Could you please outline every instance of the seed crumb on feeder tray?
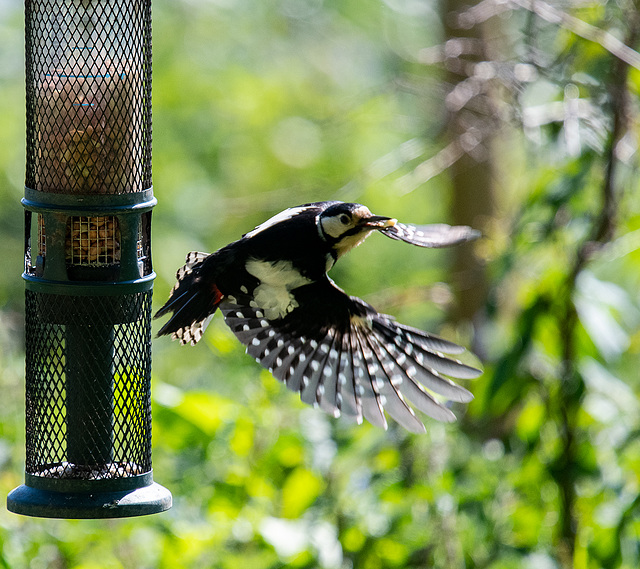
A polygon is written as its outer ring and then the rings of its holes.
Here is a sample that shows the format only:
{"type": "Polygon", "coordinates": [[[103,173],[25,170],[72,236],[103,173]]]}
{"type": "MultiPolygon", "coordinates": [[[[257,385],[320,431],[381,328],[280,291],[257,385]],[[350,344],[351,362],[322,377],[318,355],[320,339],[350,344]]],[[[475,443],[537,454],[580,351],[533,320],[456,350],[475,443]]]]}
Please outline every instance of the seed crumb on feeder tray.
{"type": "Polygon", "coordinates": [[[134,106],[131,102],[133,82],[131,72],[127,69],[118,70],[110,62],[101,62],[96,73],[89,75],[81,72],[79,63],[67,69],[58,69],[44,76],[38,90],[38,112],[37,117],[40,148],[37,163],[37,189],[47,192],[88,194],[93,193],[111,193],[131,191],[139,177],[135,159],[134,106]]]}
{"type": "Polygon", "coordinates": [[[109,463],[104,465],[88,467],[84,465],[77,465],[68,461],[64,461],[58,465],[45,469],[35,475],[47,478],[58,478],[88,480],[95,480],[110,479],[115,477],[122,478],[136,476],[145,472],[138,464],[124,463],[109,463]]]}

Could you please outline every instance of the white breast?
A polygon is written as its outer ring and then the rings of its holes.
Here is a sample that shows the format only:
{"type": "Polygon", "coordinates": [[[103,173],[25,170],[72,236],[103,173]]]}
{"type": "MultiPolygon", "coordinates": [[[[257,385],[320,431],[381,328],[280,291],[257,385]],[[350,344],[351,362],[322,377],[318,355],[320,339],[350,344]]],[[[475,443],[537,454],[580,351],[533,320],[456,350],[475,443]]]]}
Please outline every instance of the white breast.
{"type": "Polygon", "coordinates": [[[268,262],[253,259],[247,262],[246,270],[260,281],[260,285],[254,290],[254,299],[258,307],[262,309],[267,319],[271,320],[285,316],[299,305],[290,291],[296,288],[312,282],[297,272],[289,261],[268,262]]]}

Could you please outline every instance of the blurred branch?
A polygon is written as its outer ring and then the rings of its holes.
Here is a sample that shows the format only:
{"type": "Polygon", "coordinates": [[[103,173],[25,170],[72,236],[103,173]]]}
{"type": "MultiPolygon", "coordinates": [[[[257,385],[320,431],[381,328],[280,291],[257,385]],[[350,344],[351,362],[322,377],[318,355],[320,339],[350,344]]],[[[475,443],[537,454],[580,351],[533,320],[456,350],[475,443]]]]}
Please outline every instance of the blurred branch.
{"type": "MultiPolygon", "coordinates": [[[[397,180],[397,185],[399,189],[399,195],[405,195],[410,193],[454,165],[457,161],[461,159],[465,152],[462,144],[462,140],[454,140],[434,155],[422,162],[410,172],[397,180]]],[[[478,144],[475,142],[474,147],[478,144]]]]}
{"type": "MultiPolygon", "coordinates": [[[[575,548],[577,519],[575,509],[577,473],[576,465],[577,457],[576,441],[578,432],[577,417],[581,405],[584,388],[583,381],[576,369],[576,353],[575,340],[578,316],[573,300],[578,276],[592,257],[593,253],[613,239],[618,214],[619,192],[616,182],[619,161],[617,155],[618,146],[627,132],[630,113],[629,96],[627,81],[630,66],[635,64],[609,50],[616,58],[612,67],[609,85],[612,119],[612,126],[605,158],[607,162],[605,177],[601,189],[602,206],[599,215],[595,220],[591,232],[579,247],[567,279],[563,304],[566,310],[558,316],[562,342],[562,367],[560,393],[558,401],[558,409],[561,419],[562,449],[555,463],[556,478],[561,496],[561,552],[566,566],[571,566],[575,548]]],[[[635,44],[640,33],[640,19],[635,11],[629,17],[629,29],[626,40],[631,45],[635,44]]]]}
{"type": "MultiPolygon", "coordinates": [[[[619,58],[612,67],[611,78],[609,84],[609,94],[611,102],[613,124],[606,155],[607,165],[604,182],[601,190],[602,198],[602,208],[593,229],[592,233],[579,249],[570,279],[573,286],[578,275],[595,251],[612,239],[615,230],[619,198],[616,188],[616,176],[619,163],[618,154],[618,148],[627,133],[630,114],[629,95],[627,84],[630,64],[619,58]]],[[[640,15],[636,11],[630,17],[630,28],[627,39],[631,43],[635,43],[640,35],[640,15]]]]}
{"type": "MultiPolygon", "coordinates": [[[[494,215],[494,196],[497,171],[493,145],[495,135],[503,125],[491,79],[495,77],[494,53],[498,51],[495,29],[491,33],[488,25],[470,26],[460,25],[459,16],[469,10],[465,0],[446,0],[442,7],[445,25],[445,41],[441,52],[450,88],[445,100],[447,119],[446,135],[449,142],[440,153],[419,165],[412,175],[422,181],[434,176],[446,169],[450,176],[452,190],[450,207],[452,223],[472,226],[481,229],[494,215]]],[[[486,269],[472,247],[464,246],[452,251],[451,280],[455,299],[449,317],[454,322],[471,322],[477,319],[486,303],[488,288],[486,269]]],[[[424,50],[421,54],[423,62],[438,55],[424,50]]]]}
{"type": "Polygon", "coordinates": [[[549,23],[557,24],[584,39],[598,44],[626,65],[640,69],[640,54],[630,47],[634,42],[623,42],[608,32],[567,13],[541,0],[509,0],[514,4],[532,12],[549,23]]]}
{"type": "Polygon", "coordinates": [[[640,53],[629,46],[634,43],[622,41],[610,33],[561,10],[554,6],[542,0],[484,0],[469,9],[459,13],[457,18],[459,27],[470,28],[512,8],[512,5],[528,10],[549,23],[556,24],[582,38],[598,44],[626,65],[640,69],[640,53]]]}
{"type": "MultiPolygon", "coordinates": [[[[539,298],[541,310],[521,317],[533,330],[542,317],[551,317],[556,321],[559,331],[559,349],[561,354],[560,381],[550,384],[549,405],[560,435],[560,448],[549,470],[557,486],[560,498],[560,516],[555,535],[557,559],[564,568],[573,567],[577,540],[578,520],[576,487],[582,472],[579,446],[585,435],[577,421],[584,404],[585,385],[577,366],[580,352],[577,344],[579,321],[575,300],[578,277],[583,272],[595,253],[613,240],[620,210],[621,189],[618,179],[619,168],[624,159],[624,146],[628,136],[631,110],[628,76],[631,68],[640,69],[640,55],[634,48],[640,36],[640,16],[635,8],[630,8],[624,19],[627,31],[623,41],[606,31],[581,20],[541,0],[484,0],[471,7],[455,6],[455,0],[449,0],[453,5],[448,22],[460,29],[469,30],[499,14],[520,7],[539,18],[600,46],[612,55],[605,84],[608,94],[607,106],[579,99],[579,92],[563,74],[565,100],[526,109],[521,118],[526,131],[553,122],[562,122],[567,154],[575,158],[581,154],[579,121],[585,121],[599,113],[606,116],[607,132],[602,153],[603,179],[599,186],[600,209],[589,218],[590,228],[565,267],[564,280],[557,296],[549,299],[546,291],[539,298]]],[[[455,69],[471,78],[475,75],[473,69],[489,62],[477,38],[452,38],[442,45],[421,53],[422,62],[442,62],[451,73],[455,69]],[[456,58],[455,67],[447,63],[456,58]]],[[[519,349],[515,349],[511,358],[504,358],[492,384],[494,396],[524,357],[528,348],[519,349]]],[[[461,107],[466,111],[466,128],[470,125],[467,101],[463,99],[461,107]]],[[[513,66],[513,87],[523,80],[517,75],[513,66]]],[[[554,220],[566,201],[555,208],[554,220]]],[[[577,175],[573,174],[575,184],[586,169],[577,175]]],[[[511,77],[497,73],[498,78],[511,77]]],[[[518,390],[520,395],[524,388],[520,384],[518,390]]]]}

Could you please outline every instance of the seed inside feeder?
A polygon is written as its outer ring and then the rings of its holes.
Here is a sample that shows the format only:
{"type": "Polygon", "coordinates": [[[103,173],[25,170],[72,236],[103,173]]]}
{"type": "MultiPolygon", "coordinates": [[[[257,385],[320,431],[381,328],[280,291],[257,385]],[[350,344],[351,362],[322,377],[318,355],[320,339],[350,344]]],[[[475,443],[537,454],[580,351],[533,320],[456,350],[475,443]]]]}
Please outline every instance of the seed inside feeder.
{"type": "Polygon", "coordinates": [[[74,265],[110,265],[120,263],[120,231],[117,217],[111,216],[85,217],[75,216],[69,218],[67,223],[66,254],[67,263],[74,265]]]}
{"type": "Polygon", "coordinates": [[[138,465],[134,463],[118,462],[120,463],[109,463],[102,466],[94,466],[78,465],[65,461],[57,465],[43,470],[34,474],[38,476],[49,478],[60,478],[90,480],[96,480],[131,477],[144,473],[144,470],[138,465]]]}
{"type": "Polygon", "coordinates": [[[134,135],[135,107],[133,103],[132,74],[129,69],[118,69],[111,61],[96,62],[96,71],[90,75],[83,73],[80,62],[44,75],[41,83],[38,87],[37,116],[38,155],[36,162],[36,189],[47,192],[64,193],[117,193],[134,191],[141,177],[135,154],[137,142],[134,135]]]}

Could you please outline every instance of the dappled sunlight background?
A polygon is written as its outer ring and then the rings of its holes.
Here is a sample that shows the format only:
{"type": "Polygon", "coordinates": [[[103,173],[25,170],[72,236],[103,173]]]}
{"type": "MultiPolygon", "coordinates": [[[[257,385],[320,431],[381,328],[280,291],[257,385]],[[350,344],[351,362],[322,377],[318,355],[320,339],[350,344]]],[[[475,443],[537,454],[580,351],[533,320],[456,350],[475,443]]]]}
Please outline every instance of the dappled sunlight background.
{"type": "MultiPolygon", "coordinates": [[[[316,568],[633,568],[639,566],[640,450],[639,381],[640,347],[640,199],[637,190],[638,89],[637,13],[621,3],[478,3],[470,8],[450,2],[323,0],[252,2],[244,0],[156,0],[153,4],[153,181],[158,204],[153,213],[154,308],[161,307],[189,250],[214,251],[286,207],[329,198],[364,203],[375,213],[411,223],[466,223],[484,231],[481,241],[453,250],[421,250],[375,235],[331,270],[336,284],[405,322],[471,347],[485,373],[464,385],[476,395],[470,406],[453,405],[460,421],[446,426],[427,419],[427,434],[414,437],[392,423],[386,432],[368,425],[354,426],[309,408],[246,355],[221,318],[215,318],[197,347],[184,347],[166,338],[153,340],[153,479],[172,490],[173,509],[151,517],[103,521],[25,519],[0,509],[0,568],[316,568]]],[[[0,488],[4,495],[22,482],[24,467],[23,225],[24,159],[24,66],[23,5],[15,0],[0,1],[0,272],[0,488]]]]}

